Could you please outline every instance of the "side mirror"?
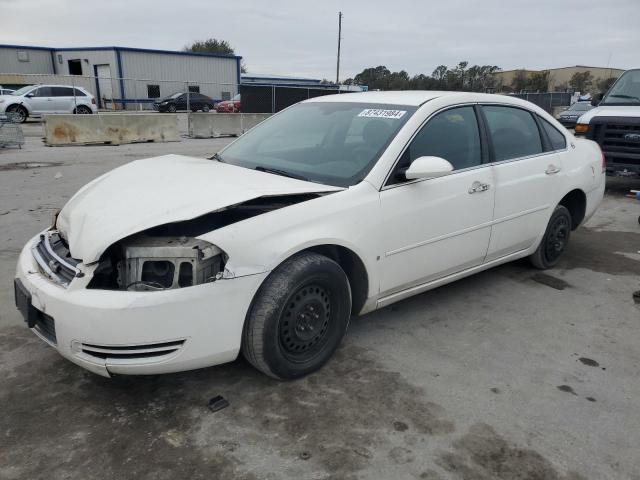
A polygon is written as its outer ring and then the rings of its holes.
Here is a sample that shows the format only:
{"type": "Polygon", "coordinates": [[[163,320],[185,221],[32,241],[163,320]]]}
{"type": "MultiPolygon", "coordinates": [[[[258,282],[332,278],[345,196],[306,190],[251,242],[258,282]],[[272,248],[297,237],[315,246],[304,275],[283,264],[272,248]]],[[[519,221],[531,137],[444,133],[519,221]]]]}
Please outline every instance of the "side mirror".
{"type": "Polygon", "coordinates": [[[28,94],[24,96],[27,98],[32,98],[36,95],[33,93],[28,93],[28,94]]]}
{"type": "Polygon", "coordinates": [[[604,93],[601,92],[593,96],[591,101],[591,105],[595,107],[601,102],[604,96],[604,93]]]}
{"type": "Polygon", "coordinates": [[[433,156],[424,156],[418,158],[413,161],[405,173],[405,177],[409,180],[413,179],[430,178],[440,177],[448,174],[454,169],[451,163],[442,158],[433,156]]]}

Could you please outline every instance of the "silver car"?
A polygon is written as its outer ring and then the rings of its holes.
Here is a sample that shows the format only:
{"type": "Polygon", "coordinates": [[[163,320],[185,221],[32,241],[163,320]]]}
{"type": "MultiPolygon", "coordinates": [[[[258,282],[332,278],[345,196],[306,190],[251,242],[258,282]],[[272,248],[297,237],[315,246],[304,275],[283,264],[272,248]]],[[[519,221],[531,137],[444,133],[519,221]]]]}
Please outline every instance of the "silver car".
{"type": "Polygon", "coordinates": [[[562,112],[558,115],[557,120],[564,126],[568,128],[574,128],[579,117],[586,112],[594,108],[589,102],[585,101],[579,101],[570,106],[568,109],[562,112]]]}
{"type": "Polygon", "coordinates": [[[84,88],[60,85],[31,85],[20,88],[11,94],[0,96],[0,113],[12,113],[16,121],[24,122],[30,117],[40,117],[44,114],[51,113],[67,113],[88,114],[97,113],[96,98],[84,88]]]}

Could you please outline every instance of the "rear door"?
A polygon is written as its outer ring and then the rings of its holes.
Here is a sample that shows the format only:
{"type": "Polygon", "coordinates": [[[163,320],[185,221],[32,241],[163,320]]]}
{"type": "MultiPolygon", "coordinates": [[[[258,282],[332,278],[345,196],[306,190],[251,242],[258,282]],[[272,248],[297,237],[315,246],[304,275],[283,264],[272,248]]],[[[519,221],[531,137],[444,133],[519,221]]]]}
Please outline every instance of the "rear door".
{"type": "Polygon", "coordinates": [[[549,140],[537,115],[523,108],[501,105],[483,105],[481,109],[490,141],[495,183],[495,203],[494,224],[486,260],[489,261],[530,248],[544,231],[562,185],[562,158],[558,151],[566,149],[566,142],[561,142],[557,148],[551,148],[549,140]]]}
{"type": "Polygon", "coordinates": [[[75,101],[74,95],[73,88],[69,87],[51,87],[54,101],[54,106],[56,113],[72,113],[75,108],[75,101]]]}

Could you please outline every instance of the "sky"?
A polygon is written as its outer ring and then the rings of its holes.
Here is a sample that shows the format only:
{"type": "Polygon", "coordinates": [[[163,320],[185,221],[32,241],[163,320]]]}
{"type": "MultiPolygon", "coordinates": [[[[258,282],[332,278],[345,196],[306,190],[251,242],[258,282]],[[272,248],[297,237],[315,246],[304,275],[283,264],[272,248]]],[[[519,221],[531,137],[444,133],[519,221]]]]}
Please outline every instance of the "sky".
{"type": "Polygon", "coordinates": [[[392,0],[307,1],[301,0],[235,0],[231,1],[157,0],[0,0],[0,44],[38,45],[57,47],[93,46],[119,46],[179,50],[192,41],[211,37],[227,40],[243,58],[249,72],[336,79],[337,21],[338,10],[343,12],[341,81],[369,67],[384,65],[392,71],[405,69],[409,74],[430,73],[440,64],[452,66],[465,59],[468,63],[497,65],[505,70],[517,68],[540,69],[574,65],[605,66],[626,69],[640,66],[640,0],[508,0],[392,0]]]}

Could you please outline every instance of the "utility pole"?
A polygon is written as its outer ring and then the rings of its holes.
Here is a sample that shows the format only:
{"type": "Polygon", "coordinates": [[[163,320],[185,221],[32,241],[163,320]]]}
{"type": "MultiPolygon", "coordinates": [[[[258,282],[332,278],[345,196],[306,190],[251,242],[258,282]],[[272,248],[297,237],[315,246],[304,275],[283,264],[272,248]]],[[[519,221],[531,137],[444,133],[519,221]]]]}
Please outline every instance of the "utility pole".
{"type": "Polygon", "coordinates": [[[339,84],[340,61],[341,36],[341,27],[342,19],[343,15],[342,12],[339,12],[338,17],[338,40],[337,59],[336,80],[336,84],[339,84]]]}

